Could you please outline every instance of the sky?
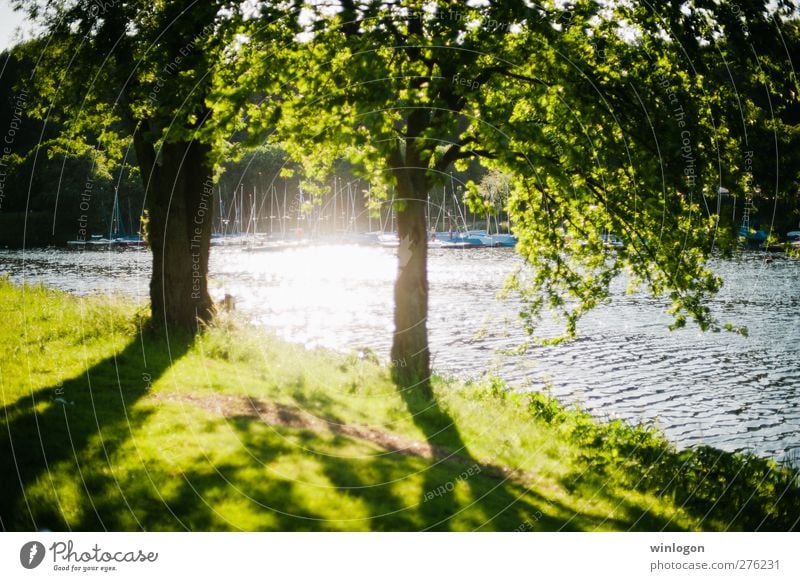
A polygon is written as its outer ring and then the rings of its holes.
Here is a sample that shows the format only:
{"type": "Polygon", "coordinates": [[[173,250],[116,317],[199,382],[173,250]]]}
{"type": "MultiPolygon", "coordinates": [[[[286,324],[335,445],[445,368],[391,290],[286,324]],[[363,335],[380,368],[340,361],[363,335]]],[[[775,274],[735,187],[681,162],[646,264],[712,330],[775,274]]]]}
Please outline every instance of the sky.
{"type": "Polygon", "coordinates": [[[18,27],[24,23],[25,18],[22,13],[16,12],[12,9],[10,0],[0,0],[0,51],[8,48],[14,44],[14,38],[18,27]]]}

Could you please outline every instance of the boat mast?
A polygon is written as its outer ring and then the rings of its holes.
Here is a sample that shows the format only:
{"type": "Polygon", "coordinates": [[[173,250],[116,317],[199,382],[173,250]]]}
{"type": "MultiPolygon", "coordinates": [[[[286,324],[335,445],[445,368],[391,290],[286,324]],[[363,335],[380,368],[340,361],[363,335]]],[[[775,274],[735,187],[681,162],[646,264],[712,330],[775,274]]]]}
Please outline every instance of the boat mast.
{"type": "MultiPolygon", "coordinates": [[[[257,220],[256,209],[257,211],[256,204],[256,186],[254,183],[253,188],[253,192],[250,203],[251,205],[251,211],[250,213],[253,226],[253,237],[255,238],[257,234],[257,220]]],[[[249,231],[249,225],[248,228],[249,231]]]]}
{"type": "Polygon", "coordinates": [[[225,234],[224,229],[224,208],[223,204],[221,188],[221,184],[218,184],[219,209],[219,226],[218,233],[225,234]]]}
{"type": "Polygon", "coordinates": [[[113,239],[118,232],[119,226],[119,215],[118,192],[118,188],[119,187],[115,186],[115,190],[114,199],[112,207],[111,219],[109,233],[109,239],[113,239]]]}
{"type": "Polygon", "coordinates": [[[297,235],[300,229],[299,227],[300,221],[300,215],[304,200],[303,192],[300,187],[298,190],[298,207],[296,213],[296,222],[295,235],[297,235]]]}
{"type": "Polygon", "coordinates": [[[372,226],[371,203],[371,183],[368,183],[367,198],[367,202],[368,224],[368,232],[372,233],[372,226]]]}
{"type": "Polygon", "coordinates": [[[428,193],[426,199],[426,237],[428,232],[430,231],[430,220],[431,216],[430,207],[430,193],[428,193]]]}
{"type": "Polygon", "coordinates": [[[288,187],[286,178],[284,178],[283,208],[282,215],[281,226],[282,236],[285,237],[286,231],[286,227],[285,225],[288,218],[288,214],[286,212],[287,195],[287,191],[288,187]]]}
{"type": "Polygon", "coordinates": [[[453,189],[452,194],[454,201],[454,205],[458,212],[456,219],[460,217],[464,226],[464,230],[467,231],[468,227],[464,213],[462,212],[460,204],[459,204],[455,189],[453,189]]]}
{"type": "Polygon", "coordinates": [[[356,199],[355,201],[356,187],[352,181],[348,183],[348,196],[350,203],[349,224],[349,228],[353,233],[357,233],[356,208],[356,199]]]}
{"type": "Polygon", "coordinates": [[[334,174],[333,183],[333,208],[332,212],[333,216],[332,227],[334,237],[335,236],[337,228],[337,180],[334,174]]]}
{"type": "Polygon", "coordinates": [[[274,183],[270,188],[270,204],[269,231],[271,237],[273,233],[273,231],[274,209],[275,193],[276,195],[274,183]]]}
{"type": "Polygon", "coordinates": [[[396,231],[395,226],[395,196],[394,185],[392,189],[391,206],[390,212],[391,222],[391,231],[394,232],[396,231]]]}
{"type": "Polygon", "coordinates": [[[239,224],[239,228],[240,234],[244,232],[244,185],[242,182],[240,185],[240,203],[239,224]]]}

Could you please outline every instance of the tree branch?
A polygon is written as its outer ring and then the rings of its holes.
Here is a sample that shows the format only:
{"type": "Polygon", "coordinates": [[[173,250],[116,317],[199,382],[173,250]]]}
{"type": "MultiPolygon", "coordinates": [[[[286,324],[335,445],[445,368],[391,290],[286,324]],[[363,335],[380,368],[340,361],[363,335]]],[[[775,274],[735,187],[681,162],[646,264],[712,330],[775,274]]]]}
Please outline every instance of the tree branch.
{"type": "Polygon", "coordinates": [[[468,159],[474,157],[481,157],[487,159],[496,159],[497,155],[487,150],[477,149],[464,149],[464,145],[475,142],[473,138],[469,138],[459,143],[453,144],[445,151],[445,153],[435,165],[434,169],[441,172],[445,171],[450,164],[461,159],[468,159]]]}

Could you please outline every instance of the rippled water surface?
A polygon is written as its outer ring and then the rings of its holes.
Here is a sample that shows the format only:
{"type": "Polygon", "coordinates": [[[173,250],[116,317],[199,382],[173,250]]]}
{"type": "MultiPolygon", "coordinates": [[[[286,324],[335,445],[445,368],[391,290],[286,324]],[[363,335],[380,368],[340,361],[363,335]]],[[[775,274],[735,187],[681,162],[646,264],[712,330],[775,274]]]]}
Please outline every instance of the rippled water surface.
{"type": "MultiPolygon", "coordinates": [[[[522,356],[503,354],[526,339],[517,316],[519,302],[495,298],[506,276],[520,261],[511,249],[432,252],[429,262],[431,304],[429,326],[435,369],[441,373],[476,378],[489,370],[520,388],[549,386],[556,396],[582,405],[598,415],[656,422],[678,445],[705,443],[729,450],[750,450],[780,458],[800,453],[800,261],[777,258],[769,265],[762,254],[746,254],[734,260],[715,262],[714,267],[727,282],[712,307],[722,321],[749,327],[749,338],[729,333],[701,333],[691,326],[671,333],[662,303],[616,291],[611,304],[599,307],[582,321],[579,340],[558,346],[534,347],[522,356]]],[[[397,261],[391,249],[348,246],[317,246],[276,252],[250,253],[231,248],[214,248],[211,265],[213,294],[233,293],[240,311],[291,341],[346,350],[369,346],[384,357],[388,354],[392,328],[392,286],[397,261]]],[[[14,281],[39,282],[78,293],[119,292],[146,299],[151,255],[141,251],[76,252],[59,250],[0,251],[0,273],[9,273],[14,281]]]]}

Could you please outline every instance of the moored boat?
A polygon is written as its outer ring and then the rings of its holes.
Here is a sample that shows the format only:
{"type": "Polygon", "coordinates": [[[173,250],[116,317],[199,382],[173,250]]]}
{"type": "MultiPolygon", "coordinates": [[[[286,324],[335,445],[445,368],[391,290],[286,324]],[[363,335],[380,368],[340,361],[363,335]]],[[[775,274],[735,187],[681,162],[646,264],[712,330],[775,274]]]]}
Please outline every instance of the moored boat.
{"type": "Polygon", "coordinates": [[[80,239],[67,241],[67,247],[75,249],[86,249],[103,250],[121,246],[121,243],[116,240],[105,238],[100,235],[93,235],[88,239],[80,239]]]}

